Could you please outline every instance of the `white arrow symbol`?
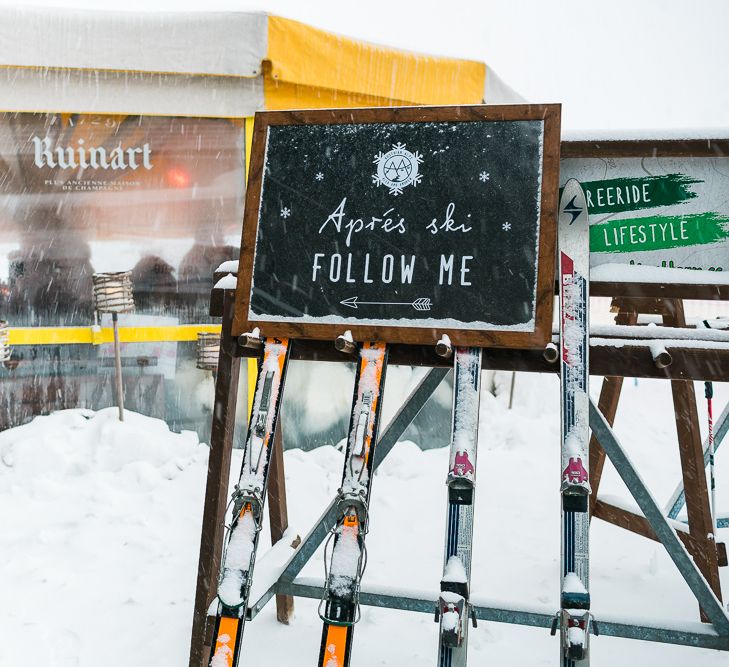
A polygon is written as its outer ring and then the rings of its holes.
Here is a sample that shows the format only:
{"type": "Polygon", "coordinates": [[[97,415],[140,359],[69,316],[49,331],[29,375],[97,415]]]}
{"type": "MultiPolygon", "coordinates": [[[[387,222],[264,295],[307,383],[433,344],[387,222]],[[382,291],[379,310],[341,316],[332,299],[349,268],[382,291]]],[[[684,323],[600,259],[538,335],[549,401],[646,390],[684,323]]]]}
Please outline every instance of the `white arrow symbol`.
{"type": "Polygon", "coordinates": [[[354,296],[341,301],[340,303],[351,308],[356,309],[361,305],[399,305],[412,306],[415,310],[422,311],[429,311],[431,308],[431,300],[428,298],[419,298],[412,302],[368,302],[358,301],[358,296],[354,296]]]}

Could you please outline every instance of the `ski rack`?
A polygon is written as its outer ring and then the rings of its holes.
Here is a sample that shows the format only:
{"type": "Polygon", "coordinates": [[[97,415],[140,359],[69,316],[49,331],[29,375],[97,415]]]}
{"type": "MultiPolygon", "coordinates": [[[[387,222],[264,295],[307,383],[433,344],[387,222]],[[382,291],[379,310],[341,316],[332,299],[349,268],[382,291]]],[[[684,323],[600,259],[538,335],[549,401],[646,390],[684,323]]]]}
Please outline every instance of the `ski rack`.
{"type": "MultiPolygon", "coordinates": [[[[704,472],[708,459],[708,442],[704,448],[701,442],[696,398],[692,379],[702,379],[698,373],[680,381],[673,381],[671,386],[676,416],[676,426],[684,485],[680,483],[665,512],[668,519],[675,519],[681,506],[685,501],[689,520],[688,530],[677,529],[677,534],[698,565],[703,576],[715,594],[721,597],[721,591],[718,567],[727,565],[727,552],[724,543],[714,543],[708,489],[704,472]]],[[[615,329],[636,330],[661,336],[662,327],[666,336],[687,326],[682,299],[665,297],[636,297],[631,295],[612,298],[612,311],[617,312],[615,329]],[[636,326],[640,314],[659,315],[664,327],[636,326]]],[[[590,470],[593,492],[590,501],[591,515],[651,539],[656,539],[655,527],[642,516],[598,497],[598,491],[606,454],[593,429],[591,443],[590,470]]],[[[611,426],[616,416],[624,376],[631,374],[625,372],[605,379],[597,406],[611,426]]],[[[666,370],[672,366],[673,360],[667,338],[665,343],[653,346],[652,356],[657,369],[666,370]]],[[[706,344],[729,337],[727,331],[707,330],[697,329],[697,334],[708,336],[706,344]]],[[[726,409],[718,422],[719,443],[724,436],[728,426],[726,409]]],[[[706,609],[702,606],[702,620],[708,621],[706,609]]],[[[661,338],[655,338],[654,342],[662,343],[661,338]]]]}
{"type": "MultiPolygon", "coordinates": [[[[729,651],[729,618],[701,566],[697,566],[691,556],[701,555],[703,545],[667,518],[627,456],[611,427],[612,419],[601,397],[598,408],[591,400],[589,419],[593,437],[591,449],[610,459],[639,506],[641,514],[607,518],[598,510],[593,514],[662,543],[710,622],[663,623],[659,620],[616,618],[595,613],[600,635],[729,651]]],[[[225,512],[241,358],[257,356],[257,350],[246,347],[246,341],[231,336],[235,289],[217,288],[211,294],[211,315],[223,317],[220,358],[217,373],[209,463],[189,666],[201,667],[209,655],[210,628],[206,626],[220,564],[223,519],[225,512]]],[[[325,581],[298,575],[325,539],[336,519],[337,499],[333,500],[303,540],[288,534],[283,462],[282,428],[278,429],[272,457],[268,493],[273,548],[261,556],[246,618],[252,619],[276,596],[278,620],[286,624],[293,609],[293,597],[322,598],[325,581]]],[[[662,346],[671,359],[667,365],[657,363],[651,339],[627,334],[619,338],[593,337],[590,346],[590,374],[606,376],[606,383],[625,376],[687,381],[678,384],[689,386],[692,380],[727,380],[721,369],[729,367],[729,342],[713,340],[704,347],[686,346],[679,340],[667,339],[662,346]]],[[[372,469],[376,470],[452,368],[452,360],[437,354],[433,346],[390,345],[389,363],[431,367],[379,436],[372,469]]],[[[549,629],[554,619],[554,605],[506,606],[471,593],[472,611],[475,619],[549,629]]],[[[559,372],[549,345],[546,350],[484,348],[483,369],[535,372],[559,372]]],[[[439,591],[409,591],[396,596],[376,586],[361,586],[358,600],[362,605],[433,614],[439,591]]],[[[729,286],[678,286],[655,284],[632,285],[631,298],[637,296],[659,302],[674,301],[682,314],[681,297],[729,300],[729,286]]],[[[294,340],[290,358],[346,362],[346,341],[339,342],[340,352],[331,341],[294,340]]],[[[591,296],[616,296],[617,284],[592,282],[591,296]]],[[[716,423],[716,446],[729,428],[728,407],[716,423]]],[[[698,455],[703,462],[703,450],[698,442],[698,455]]],[[[227,273],[215,273],[215,283],[227,273]]],[[[596,509],[608,505],[598,499],[596,509]]],[[[591,460],[591,477],[597,485],[591,460]]],[[[688,497],[695,491],[687,487],[688,497]]]]}

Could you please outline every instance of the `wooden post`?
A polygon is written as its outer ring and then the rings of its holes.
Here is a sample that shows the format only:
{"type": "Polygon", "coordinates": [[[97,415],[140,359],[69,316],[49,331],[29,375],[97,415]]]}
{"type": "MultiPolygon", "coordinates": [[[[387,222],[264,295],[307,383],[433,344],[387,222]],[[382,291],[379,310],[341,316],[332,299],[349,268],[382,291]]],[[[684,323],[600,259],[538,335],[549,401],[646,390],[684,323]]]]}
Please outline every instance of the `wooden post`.
{"type": "MultiPolygon", "coordinates": [[[[619,376],[608,376],[604,378],[598,403],[598,407],[611,427],[614,423],[624,378],[619,376]]],[[[591,486],[590,507],[590,517],[594,514],[598,491],[606,457],[605,453],[596,438],[592,436],[590,442],[590,452],[589,477],[591,486]]],[[[637,323],[637,308],[615,298],[612,305],[617,305],[620,309],[615,319],[616,325],[633,325],[637,323]]]]}
{"type": "Polygon", "coordinates": [[[124,421],[124,395],[121,358],[120,344],[118,328],[118,312],[112,312],[113,333],[114,343],[115,373],[115,379],[116,395],[119,417],[119,421],[124,421]]]}
{"type": "Polygon", "coordinates": [[[512,371],[511,378],[510,391],[509,396],[508,409],[511,410],[513,405],[514,390],[515,384],[516,371],[512,371]]]}
{"type": "Polygon", "coordinates": [[[208,664],[210,637],[206,630],[207,610],[215,596],[222,552],[224,519],[228,496],[228,483],[230,471],[240,366],[240,358],[235,356],[236,341],[230,335],[234,306],[234,290],[226,290],[224,294],[224,304],[219,363],[217,372],[208,468],[202,527],[190,653],[189,667],[201,667],[208,664]]]}
{"type": "MultiPolygon", "coordinates": [[[[671,380],[674,409],[690,533],[700,548],[691,550],[691,554],[699,568],[716,595],[721,601],[721,592],[715,539],[709,537],[712,533],[712,524],[699,424],[695,393],[693,381],[679,380],[671,380]]],[[[686,327],[683,303],[680,299],[666,300],[666,309],[663,316],[664,326],[686,327]]],[[[706,619],[702,611],[702,621],[706,619]]]]}
{"type": "MultiPolygon", "coordinates": [[[[283,412],[281,408],[278,417],[270,463],[268,486],[268,496],[269,514],[272,544],[276,544],[282,537],[288,526],[287,504],[283,450],[283,412]]],[[[294,600],[292,596],[284,595],[276,595],[277,618],[280,623],[288,624],[294,610],[294,600]]]]}

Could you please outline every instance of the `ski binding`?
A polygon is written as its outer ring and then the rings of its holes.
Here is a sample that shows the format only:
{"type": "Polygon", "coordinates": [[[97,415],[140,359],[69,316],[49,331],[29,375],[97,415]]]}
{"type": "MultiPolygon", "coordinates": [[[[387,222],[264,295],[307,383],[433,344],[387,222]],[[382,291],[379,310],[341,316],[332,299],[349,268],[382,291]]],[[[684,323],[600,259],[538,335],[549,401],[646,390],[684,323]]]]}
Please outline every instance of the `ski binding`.
{"type": "Polygon", "coordinates": [[[465,597],[455,592],[445,590],[440,593],[438,605],[440,624],[440,631],[443,644],[450,647],[456,647],[461,645],[463,634],[463,627],[465,623],[465,612],[467,604],[465,597]]]}
{"type": "Polygon", "coordinates": [[[568,660],[581,661],[587,659],[589,652],[589,638],[592,631],[597,637],[599,633],[597,624],[589,611],[582,609],[563,609],[554,616],[550,634],[555,635],[559,627],[561,632],[563,653],[568,660]]]}
{"type": "Polygon", "coordinates": [[[468,451],[462,450],[455,453],[453,463],[447,477],[447,482],[449,498],[449,502],[460,505],[469,505],[473,503],[474,487],[474,474],[475,468],[468,455],[468,451]]]}
{"type": "MultiPolygon", "coordinates": [[[[336,534],[339,538],[332,551],[324,595],[319,605],[319,616],[323,621],[332,625],[345,626],[351,626],[357,623],[360,617],[359,590],[362,576],[366,562],[366,551],[360,539],[360,518],[356,508],[350,507],[346,512],[330,535],[330,541],[336,534]],[[346,562],[354,547],[359,553],[356,570],[352,572],[338,571],[337,563],[340,557],[346,562]],[[328,612],[324,609],[328,597],[330,604],[328,612]],[[353,605],[355,610],[353,619],[350,610],[353,605]]],[[[327,557],[325,552],[325,563],[327,557]]]]}

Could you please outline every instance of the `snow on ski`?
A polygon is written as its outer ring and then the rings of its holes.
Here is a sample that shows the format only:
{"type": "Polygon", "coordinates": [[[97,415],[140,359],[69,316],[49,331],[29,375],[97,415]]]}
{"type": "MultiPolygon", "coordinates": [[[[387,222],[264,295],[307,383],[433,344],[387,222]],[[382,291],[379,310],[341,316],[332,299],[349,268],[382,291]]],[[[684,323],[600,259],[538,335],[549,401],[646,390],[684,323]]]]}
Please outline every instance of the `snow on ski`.
{"type": "Polygon", "coordinates": [[[260,530],[262,526],[269,467],[278,415],[284,384],[289,351],[289,340],[270,338],[265,339],[248,430],[240,476],[231,500],[233,504],[233,518],[222,560],[218,588],[218,609],[214,632],[214,642],[208,667],[238,667],[240,656],[240,647],[260,530]]]}
{"type": "Polygon", "coordinates": [[[561,373],[561,472],[562,516],[561,582],[560,611],[555,620],[553,631],[559,626],[561,643],[561,663],[563,667],[586,667],[589,663],[589,639],[591,622],[589,588],[589,522],[588,503],[590,491],[589,476],[588,366],[589,258],[589,221],[585,195],[578,181],[571,179],[566,183],[561,196],[559,210],[560,343],[561,373]]]}
{"type": "Polygon", "coordinates": [[[438,667],[465,667],[467,659],[467,643],[468,619],[471,614],[469,600],[473,529],[473,507],[479,414],[482,352],[480,348],[457,347],[455,351],[452,429],[448,478],[448,507],[443,574],[436,618],[440,619],[440,629],[438,667]]]}
{"type": "Polygon", "coordinates": [[[377,439],[387,359],[386,343],[363,343],[359,351],[359,362],[346,450],[342,482],[338,498],[338,518],[325,548],[325,565],[327,569],[324,595],[320,604],[319,613],[324,622],[319,659],[319,667],[346,667],[350,663],[353,628],[359,617],[359,587],[366,562],[365,539],[368,528],[368,507],[371,485],[372,462],[377,439]],[[326,554],[331,543],[331,555],[326,554]]]}

